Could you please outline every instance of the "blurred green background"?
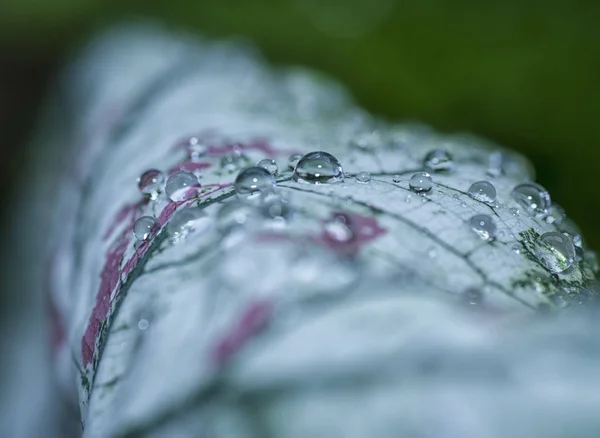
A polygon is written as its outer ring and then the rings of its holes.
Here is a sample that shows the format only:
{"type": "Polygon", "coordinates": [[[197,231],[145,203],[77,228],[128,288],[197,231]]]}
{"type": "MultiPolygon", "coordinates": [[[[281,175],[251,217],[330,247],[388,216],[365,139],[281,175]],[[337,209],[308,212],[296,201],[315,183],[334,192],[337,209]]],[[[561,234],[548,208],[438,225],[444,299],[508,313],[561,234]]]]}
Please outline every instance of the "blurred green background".
{"type": "Polygon", "coordinates": [[[598,0],[498,0],[173,0],[169,1],[111,0],[1,0],[0,5],[0,144],[2,203],[6,207],[15,193],[10,184],[31,152],[24,147],[45,88],[70,48],[98,27],[120,19],[154,17],[187,30],[211,36],[243,35],[255,41],[273,63],[309,65],[337,77],[351,90],[359,103],[374,113],[393,119],[417,119],[444,131],[471,131],[529,155],[537,168],[539,181],[581,226],[589,244],[600,249],[600,198],[597,194],[600,156],[600,7],[598,0]]]}

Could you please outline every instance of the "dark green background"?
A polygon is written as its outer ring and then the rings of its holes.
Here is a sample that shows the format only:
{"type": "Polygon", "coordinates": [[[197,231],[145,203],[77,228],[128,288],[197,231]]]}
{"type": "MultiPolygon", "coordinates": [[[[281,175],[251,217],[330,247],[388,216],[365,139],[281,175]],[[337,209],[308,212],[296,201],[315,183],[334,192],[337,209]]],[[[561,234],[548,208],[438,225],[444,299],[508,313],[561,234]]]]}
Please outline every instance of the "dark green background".
{"type": "Polygon", "coordinates": [[[359,1],[327,0],[175,0],[169,1],[115,0],[1,0],[0,5],[0,125],[3,205],[9,203],[10,182],[30,152],[22,147],[45,86],[69,48],[94,29],[112,21],[134,17],[156,17],[178,27],[211,36],[242,35],[255,40],[273,63],[311,65],[340,79],[352,90],[359,103],[373,112],[394,119],[418,119],[444,131],[469,130],[527,154],[537,166],[538,180],[548,188],[553,196],[582,227],[591,246],[600,247],[600,230],[595,226],[600,215],[599,183],[600,127],[600,1],[567,0],[508,0],[500,2],[481,0],[363,0],[359,1]]]}

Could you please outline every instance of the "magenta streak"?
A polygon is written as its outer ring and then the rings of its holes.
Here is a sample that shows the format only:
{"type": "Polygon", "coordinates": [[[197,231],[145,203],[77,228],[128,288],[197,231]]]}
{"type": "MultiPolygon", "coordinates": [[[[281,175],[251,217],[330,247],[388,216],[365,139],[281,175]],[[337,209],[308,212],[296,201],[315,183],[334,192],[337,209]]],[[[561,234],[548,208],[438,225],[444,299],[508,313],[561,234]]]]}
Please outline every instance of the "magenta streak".
{"type": "Polygon", "coordinates": [[[272,303],[265,301],[258,301],[250,304],[242,314],[236,326],[218,342],[216,344],[213,350],[212,357],[215,363],[221,366],[225,364],[235,352],[239,350],[249,339],[266,327],[267,324],[271,318],[273,311],[273,307],[272,303]]]}
{"type": "Polygon", "coordinates": [[[353,238],[346,242],[341,242],[331,239],[324,230],[317,240],[335,252],[346,256],[353,257],[357,255],[361,248],[365,246],[370,242],[379,237],[387,233],[387,230],[379,226],[376,218],[364,216],[353,213],[333,212],[332,216],[343,214],[349,218],[349,223],[348,225],[354,234],[353,238]]]}
{"type": "MultiPolygon", "coordinates": [[[[86,330],[82,340],[82,359],[84,367],[91,363],[94,355],[96,339],[99,333],[100,324],[107,317],[111,302],[110,298],[113,291],[120,286],[119,280],[122,275],[126,276],[130,274],[140,260],[147,251],[150,245],[150,241],[143,241],[128,261],[126,261],[120,270],[120,266],[131,239],[131,235],[137,211],[141,206],[146,204],[148,200],[144,199],[138,203],[126,205],[116,216],[113,227],[129,217],[130,223],[120,236],[117,245],[110,248],[106,255],[105,264],[101,273],[101,280],[94,307],[90,316],[86,330]]],[[[190,206],[196,203],[196,198],[188,201],[178,202],[169,202],[161,212],[157,220],[161,226],[167,223],[180,205],[190,206]]],[[[204,197],[224,188],[230,187],[232,183],[226,184],[210,184],[204,187],[214,187],[214,190],[204,193],[199,197],[204,197]]],[[[113,302],[118,295],[118,288],[115,292],[113,302]]],[[[196,191],[197,187],[192,189],[196,191]]]]}

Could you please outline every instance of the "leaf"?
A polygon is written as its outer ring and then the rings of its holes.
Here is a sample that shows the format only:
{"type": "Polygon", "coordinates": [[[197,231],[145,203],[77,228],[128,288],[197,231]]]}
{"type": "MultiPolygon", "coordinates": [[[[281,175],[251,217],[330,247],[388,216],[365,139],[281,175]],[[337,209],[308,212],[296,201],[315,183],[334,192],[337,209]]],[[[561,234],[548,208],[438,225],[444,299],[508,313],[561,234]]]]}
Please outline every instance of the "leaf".
{"type": "MultiPolygon", "coordinates": [[[[516,185],[534,180],[530,163],[510,151],[467,135],[443,135],[417,124],[390,124],[372,117],[355,107],[343,89],[329,80],[299,68],[273,72],[247,50],[234,44],[196,41],[150,29],[116,30],[90,46],[88,54],[71,66],[67,99],[79,104],[71,122],[77,140],[88,139],[77,153],[76,190],[63,194],[67,210],[56,213],[73,228],[63,229],[60,244],[70,256],[72,277],[54,290],[76,365],[85,436],[172,436],[202,429],[210,436],[320,436],[318,430],[331,431],[324,436],[364,436],[380,427],[384,436],[403,436],[427,423],[425,414],[414,424],[404,421],[408,415],[388,417],[412,397],[438,396],[435,387],[412,388],[429,367],[450,367],[449,383],[464,382],[461,358],[464,354],[468,372],[496,373],[494,360],[509,365],[514,349],[497,332],[540,311],[581,303],[594,295],[593,254],[578,246],[578,259],[562,272],[550,272],[540,254],[542,233],[566,230],[567,222],[550,212],[529,216],[511,194],[516,185]],[[140,193],[134,181],[146,170],[157,168],[168,174],[182,169],[200,175],[201,187],[183,202],[171,201],[162,186],[153,200],[140,193]],[[322,150],[335,156],[343,166],[344,180],[316,185],[296,180],[288,163],[290,155],[322,150]],[[236,200],[235,183],[239,170],[267,158],[278,162],[277,191],[260,194],[258,201],[236,200]],[[209,225],[175,238],[170,226],[181,211],[196,208],[209,225]],[[157,228],[146,241],[135,241],[134,224],[141,216],[155,217],[157,228]],[[470,185],[488,179],[498,194],[493,203],[468,195],[470,185]],[[366,401],[374,406],[363,425],[354,415],[363,381],[366,401]],[[424,170],[431,172],[432,189],[417,192],[410,178],[424,170]],[[445,166],[425,162],[429,152],[438,150],[452,158],[445,166]],[[473,218],[482,215],[495,227],[482,234],[473,218]],[[232,223],[224,208],[238,208],[232,223]],[[411,380],[406,392],[399,383],[404,377],[411,380]],[[475,314],[459,308],[466,305],[479,308],[475,314]],[[496,345],[501,352],[486,359],[496,345]]],[[[569,228],[568,242],[582,238],[569,228]]]]}

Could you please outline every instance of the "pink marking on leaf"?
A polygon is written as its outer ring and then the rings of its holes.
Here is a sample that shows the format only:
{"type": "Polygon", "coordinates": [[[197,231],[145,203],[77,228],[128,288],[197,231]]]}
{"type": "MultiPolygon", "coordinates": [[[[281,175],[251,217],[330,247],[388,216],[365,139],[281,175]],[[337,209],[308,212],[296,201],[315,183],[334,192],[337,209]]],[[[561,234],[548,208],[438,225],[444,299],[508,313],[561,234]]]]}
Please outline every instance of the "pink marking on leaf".
{"type": "Polygon", "coordinates": [[[346,225],[353,234],[350,239],[343,241],[334,239],[324,229],[318,240],[332,250],[342,255],[352,257],[356,256],[361,249],[363,247],[375,239],[387,233],[387,230],[381,227],[378,223],[377,219],[373,217],[363,216],[355,213],[339,212],[332,212],[332,218],[335,219],[341,215],[346,221],[346,225]]]}
{"type": "Polygon", "coordinates": [[[242,314],[238,322],[234,328],[219,341],[215,345],[212,356],[215,363],[220,366],[224,365],[231,357],[237,351],[252,337],[265,328],[272,316],[274,308],[272,303],[265,301],[258,301],[250,304],[242,314]]]}

